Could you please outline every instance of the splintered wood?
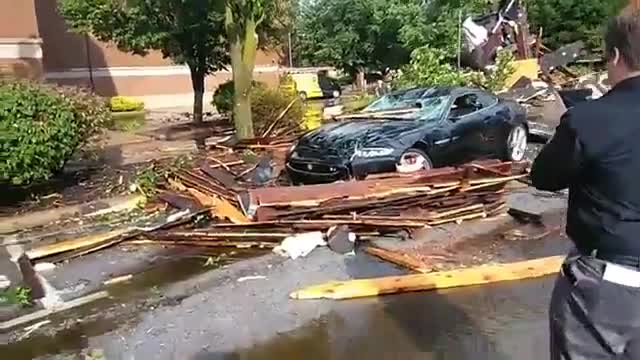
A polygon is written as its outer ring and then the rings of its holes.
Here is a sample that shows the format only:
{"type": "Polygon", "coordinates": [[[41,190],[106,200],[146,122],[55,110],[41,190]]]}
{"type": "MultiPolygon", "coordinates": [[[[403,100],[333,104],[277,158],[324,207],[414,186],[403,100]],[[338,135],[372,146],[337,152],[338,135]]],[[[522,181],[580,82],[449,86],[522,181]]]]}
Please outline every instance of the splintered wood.
{"type": "Polygon", "coordinates": [[[502,214],[506,209],[505,203],[506,183],[526,177],[522,164],[503,163],[498,161],[487,161],[458,168],[447,168],[415,173],[411,175],[379,176],[371,180],[295,187],[250,189],[241,195],[242,205],[256,221],[262,222],[287,220],[310,221],[330,220],[359,227],[376,227],[376,223],[385,225],[396,224],[404,228],[435,226],[452,222],[459,222],[502,214]],[[355,222],[363,222],[361,226],[355,222]]]}
{"type": "MultiPolygon", "coordinates": [[[[359,234],[387,234],[401,230],[410,230],[489,217],[506,211],[505,200],[506,186],[509,182],[526,177],[526,164],[496,161],[478,162],[455,168],[443,168],[409,174],[380,174],[365,180],[316,185],[249,188],[235,181],[241,178],[241,174],[234,176],[222,166],[215,168],[206,164],[195,170],[177,173],[170,186],[177,193],[163,193],[161,197],[170,204],[182,208],[208,209],[217,222],[197,231],[165,232],[147,235],[144,243],[211,246],[245,246],[265,247],[301,231],[326,231],[332,227],[344,225],[359,234]]],[[[379,250],[369,250],[375,255],[390,260],[391,255],[379,250]]],[[[429,270],[415,265],[414,270],[422,272],[429,270]]],[[[408,263],[410,259],[394,259],[408,263]]]]}

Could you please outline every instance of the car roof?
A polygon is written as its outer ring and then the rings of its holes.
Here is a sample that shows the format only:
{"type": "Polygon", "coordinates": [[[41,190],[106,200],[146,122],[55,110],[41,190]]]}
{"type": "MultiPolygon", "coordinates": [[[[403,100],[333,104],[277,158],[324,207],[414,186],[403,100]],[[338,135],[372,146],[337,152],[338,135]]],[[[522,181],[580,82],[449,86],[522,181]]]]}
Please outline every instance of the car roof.
{"type": "Polygon", "coordinates": [[[398,90],[392,92],[388,94],[392,96],[397,95],[401,95],[411,91],[422,90],[427,92],[421,96],[423,97],[446,96],[457,96],[465,93],[472,92],[481,92],[485,93],[487,92],[479,88],[470,87],[450,86],[437,86],[433,87],[415,87],[398,90]]]}

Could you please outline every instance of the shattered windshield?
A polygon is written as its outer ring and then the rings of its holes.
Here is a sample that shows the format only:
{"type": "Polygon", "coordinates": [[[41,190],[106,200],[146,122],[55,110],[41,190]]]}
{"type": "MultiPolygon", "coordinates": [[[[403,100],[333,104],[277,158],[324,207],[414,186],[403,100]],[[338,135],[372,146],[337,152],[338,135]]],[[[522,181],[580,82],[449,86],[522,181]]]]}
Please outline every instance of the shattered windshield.
{"type": "Polygon", "coordinates": [[[416,101],[425,93],[426,89],[417,89],[404,92],[386,95],[376,100],[362,111],[367,112],[381,111],[401,108],[406,107],[414,106],[416,101]]]}
{"type": "Polygon", "coordinates": [[[427,122],[436,121],[440,119],[448,109],[450,102],[450,96],[441,96],[439,97],[431,97],[422,99],[418,101],[420,104],[420,109],[415,116],[418,121],[423,122],[427,122]]]}

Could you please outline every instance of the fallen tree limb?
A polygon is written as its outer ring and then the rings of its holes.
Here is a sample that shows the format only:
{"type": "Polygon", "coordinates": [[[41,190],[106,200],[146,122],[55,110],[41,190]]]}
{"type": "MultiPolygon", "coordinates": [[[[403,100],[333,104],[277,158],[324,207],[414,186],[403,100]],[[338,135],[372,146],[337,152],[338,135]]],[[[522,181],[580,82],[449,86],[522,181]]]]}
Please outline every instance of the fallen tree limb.
{"type": "Polygon", "coordinates": [[[557,273],[564,260],[564,256],[551,257],[506,264],[483,266],[444,272],[433,273],[346,281],[340,282],[336,281],[303,289],[290,294],[291,299],[347,299],[407,292],[424,291],[476,285],[506,281],[512,281],[540,277],[557,273]]]}

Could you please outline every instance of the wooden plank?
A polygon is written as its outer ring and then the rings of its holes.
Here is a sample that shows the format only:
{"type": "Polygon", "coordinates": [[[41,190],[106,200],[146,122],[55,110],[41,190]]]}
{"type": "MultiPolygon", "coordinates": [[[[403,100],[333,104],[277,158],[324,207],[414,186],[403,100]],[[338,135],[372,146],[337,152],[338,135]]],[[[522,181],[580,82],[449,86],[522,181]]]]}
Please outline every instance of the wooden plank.
{"type": "Polygon", "coordinates": [[[520,280],[541,277],[557,273],[565,258],[564,256],[551,257],[505,264],[491,265],[426,274],[409,275],[346,281],[335,281],[324,284],[309,287],[289,294],[292,299],[348,299],[408,292],[425,291],[477,285],[499,282],[520,280]]]}
{"type": "Polygon", "coordinates": [[[219,248],[222,247],[249,248],[257,247],[258,248],[266,248],[271,249],[276,247],[278,243],[269,242],[247,241],[179,241],[157,240],[134,240],[127,242],[127,244],[138,245],[159,245],[182,246],[207,247],[219,248]]]}
{"type": "Polygon", "coordinates": [[[26,252],[27,256],[32,260],[36,260],[45,257],[62,253],[69,251],[85,248],[92,246],[96,246],[122,236],[132,231],[131,229],[125,228],[78,238],[39,247],[32,249],[26,252]]]}
{"type": "Polygon", "coordinates": [[[243,213],[225,199],[219,196],[209,196],[197,190],[198,189],[189,188],[188,190],[191,195],[195,197],[200,204],[204,207],[212,209],[212,215],[223,220],[228,220],[237,224],[246,224],[251,222],[243,213]]]}
{"type": "Polygon", "coordinates": [[[365,248],[365,252],[371,255],[392,263],[397,265],[408,269],[418,273],[427,273],[431,272],[431,269],[426,267],[422,262],[409,256],[405,254],[401,254],[391,251],[375,247],[370,246],[365,248]]]}

